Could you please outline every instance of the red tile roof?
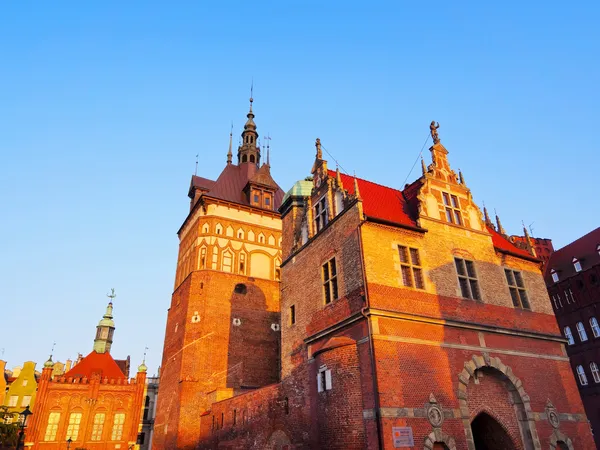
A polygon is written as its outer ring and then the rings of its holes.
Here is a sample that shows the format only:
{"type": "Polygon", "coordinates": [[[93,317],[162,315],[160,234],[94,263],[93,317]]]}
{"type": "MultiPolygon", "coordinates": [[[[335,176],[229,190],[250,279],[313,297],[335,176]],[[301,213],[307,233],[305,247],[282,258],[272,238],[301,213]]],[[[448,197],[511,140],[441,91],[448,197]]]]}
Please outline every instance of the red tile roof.
{"type": "Polygon", "coordinates": [[[597,250],[598,245],[600,245],[600,227],[599,227],[569,244],[556,251],[551,255],[547,265],[545,276],[547,285],[554,284],[551,275],[551,269],[556,270],[560,281],[575,275],[576,273],[573,263],[573,258],[577,258],[581,264],[583,272],[593,266],[600,264],[600,255],[597,250]]]}
{"type": "Polygon", "coordinates": [[[92,373],[100,372],[102,378],[127,378],[115,361],[109,353],[99,353],[93,351],[85,357],[69,371],[63,376],[68,377],[84,377],[91,378],[92,373]]]}
{"type": "MultiPolygon", "coordinates": [[[[370,218],[382,220],[412,227],[417,227],[416,220],[412,218],[417,216],[411,212],[409,204],[401,191],[358,178],[357,179],[359,189],[363,202],[363,211],[366,216],[370,218]]],[[[354,194],[354,177],[341,173],[341,177],[344,187],[350,194],[354,194]]],[[[336,177],[336,172],[332,170],[327,170],[330,177],[336,177]]]]}
{"type": "MultiPolygon", "coordinates": [[[[363,211],[367,218],[376,219],[417,228],[417,196],[422,183],[419,179],[405,187],[404,191],[380,185],[356,177],[363,203],[363,211]]],[[[533,256],[526,251],[517,247],[506,238],[491,228],[487,228],[491,235],[493,244],[496,249],[533,260],[533,256]]],[[[345,188],[350,194],[354,194],[354,177],[341,173],[342,182],[345,188]]],[[[328,170],[328,176],[336,178],[336,171],[328,170]]]]}

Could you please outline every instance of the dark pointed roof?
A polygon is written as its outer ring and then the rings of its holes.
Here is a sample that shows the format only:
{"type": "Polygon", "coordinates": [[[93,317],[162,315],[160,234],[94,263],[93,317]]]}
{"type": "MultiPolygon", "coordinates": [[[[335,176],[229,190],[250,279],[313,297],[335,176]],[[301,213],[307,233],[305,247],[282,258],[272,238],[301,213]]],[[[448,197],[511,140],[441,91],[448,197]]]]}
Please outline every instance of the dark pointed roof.
{"type": "MultiPolygon", "coordinates": [[[[205,179],[197,183],[202,182],[206,190],[204,194],[208,197],[210,197],[244,205],[250,205],[246,196],[244,190],[249,182],[267,187],[274,191],[273,209],[276,211],[281,204],[284,195],[283,191],[272,178],[269,166],[265,164],[259,168],[254,163],[243,163],[238,165],[232,164],[227,164],[215,182],[205,179]]],[[[195,179],[199,179],[200,177],[193,176],[192,183],[195,183],[195,179]]]]}
{"type": "Polygon", "coordinates": [[[547,265],[545,274],[546,284],[550,285],[554,284],[551,275],[552,268],[557,272],[560,282],[577,274],[574,267],[573,258],[577,258],[581,264],[583,272],[593,266],[600,264],[600,255],[597,249],[600,244],[600,227],[599,227],[569,244],[556,251],[551,255],[547,265]]]}

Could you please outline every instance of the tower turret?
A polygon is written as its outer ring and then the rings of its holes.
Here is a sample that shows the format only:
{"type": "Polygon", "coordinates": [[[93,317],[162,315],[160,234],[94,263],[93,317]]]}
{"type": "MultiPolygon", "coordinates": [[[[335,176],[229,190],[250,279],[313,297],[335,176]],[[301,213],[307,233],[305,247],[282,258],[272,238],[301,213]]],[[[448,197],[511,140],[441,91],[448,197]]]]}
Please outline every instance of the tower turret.
{"type": "Polygon", "coordinates": [[[98,322],[96,336],[94,343],[93,350],[99,353],[109,353],[112,345],[115,326],[113,318],[113,305],[112,301],[116,296],[113,288],[110,295],[106,295],[111,299],[107,306],[106,311],[99,323],[98,322]]]}
{"type": "Polygon", "coordinates": [[[250,108],[247,116],[247,120],[244,126],[244,130],[241,135],[242,137],[242,143],[238,149],[238,164],[242,164],[247,163],[259,165],[260,161],[260,148],[258,145],[258,134],[256,130],[257,128],[254,119],[255,116],[252,109],[253,99],[254,98],[250,97],[250,108]]]}

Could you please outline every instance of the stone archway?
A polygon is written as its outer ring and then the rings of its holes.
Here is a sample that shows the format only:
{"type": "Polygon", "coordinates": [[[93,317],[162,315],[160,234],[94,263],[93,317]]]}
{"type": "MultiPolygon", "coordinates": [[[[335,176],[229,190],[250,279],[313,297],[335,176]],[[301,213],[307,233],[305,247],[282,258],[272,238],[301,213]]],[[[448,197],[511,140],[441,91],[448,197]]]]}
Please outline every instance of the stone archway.
{"type": "Polygon", "coordinates": [[[496,450],[512,449],[516,447],[512,439],[509,434],[501,424],[492,416],[485,412],[481,412],[475,417],[471,423],[471,428],[473,435],[474,444],[477,449],[496,450]]]}
{"type": "Polygon", "coordinates": [[[534,420],[530,402],[530,398],[525,391],[521,380],[513,374],[512,369],[504,364],[499,358],[490,356],[484,353],[482,356],[478,355],[473,355],[471,359],[465,362],[463,371],[458,375],[459,381],[457,394],[459,401],[459,405],[467,442],[467,446],[468,450],[476,450],[471,424],[467,390],[469,383],[474,376],[477,370],[488,368],[496,373],[505,381],[514,401],[520,408],[522,413],[518,420],[524,447],[527,450],[539,449],[541,447],[534,420]]]}
{"type": "Polygon", "coordinates": [[[563,433],[557,429],[555,429],[550,437],[550,450],[575,450],[571,439],[563,433]]]}
{"type": "Polygon", "coordinates": [[[442,431],[437,427],[433,432],[428,435],[425,440],[424,450],[457,450],[456,444],[454,439],[450,436],[442,431]]]}
{"type": "Polygon", "coordinates": [[[285,432],[281,430],[275,430],[271,435],[268,440],[266,445],[265,450],[286,450],[290,447],[291,442],[289,438],[285,432]]]}

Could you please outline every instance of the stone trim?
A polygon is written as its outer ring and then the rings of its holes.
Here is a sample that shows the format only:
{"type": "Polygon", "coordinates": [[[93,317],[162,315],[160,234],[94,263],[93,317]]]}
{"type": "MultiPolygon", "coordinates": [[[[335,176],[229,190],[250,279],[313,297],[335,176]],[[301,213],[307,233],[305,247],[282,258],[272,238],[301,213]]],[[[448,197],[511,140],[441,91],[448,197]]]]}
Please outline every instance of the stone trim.
{"type": "Polygon", "coordinates": [[[458,389],[457,394],[459,401],[460,410],[466,437],[468,450],[476,450],[472,433],[470,416],[468,404],[467,387],[476,370],[486,367],[494,369],[502,374],[507,378],[511,385],[509,389],[513,391],[513,395],[521,401],[524,411],[525,417],[519,419],[520,424],[523,428],[521,433],[531,438],[530,442],[524,441],[525,449],[541,450],[541,446],[534,419],[529,397],[523,387],[522,381],[514,375],[511,368],[507,366],[497,357],[490,357],[488,353],[483,353],[483,355],[473,355],[471,360],[465,362],[463,371],[458,374],[458,389]]]}
{"type": "Polygon", "coordinates": [[[452,437],[445,433],[439,428],[435,428],[425,439],[424,444],[424,450],[432,450],[435,443],[443,443],[451,450],[455,450],[457,449],[455,440],[452,437]]]}
{"type": "Polygon", "coordinates": [[[502,349],[497,349],[489,347],[481,347],[463,344],[457,344],[435,341],[413,338],[383,335],[374,335],[373,339],[424,345],[474,351],[481,352],[485,351],[495,353],[543,359],[548,359],[552,360],[568,362],[570,358],[556,355],[545,355],[537,353],[532,353],[502,349]]]}
{"type": "Polygon", "coordinates": [[[496,327],[483,324],[470,323],[453,320],[449,320],[418,315],[401,313],[390,311],[371,308],[364,312],[370,316],[375,316],[400,319],[425,323],[434,324],[478,331],[483,331],[500,334],[539,339],[567,344],[567,340],[561,336],[542,333],[529,332],[513,329],[496,327]]]}
{"type": "Polygon", "coordinates": [[[563,433],[557,429],[555,429],[550,437],[550,450],[554,450],[558,447],[558,442],[560,441],[564,442],[567,446],[569,450],[575,450],[573,445],[572,440],[563,433]]]}

